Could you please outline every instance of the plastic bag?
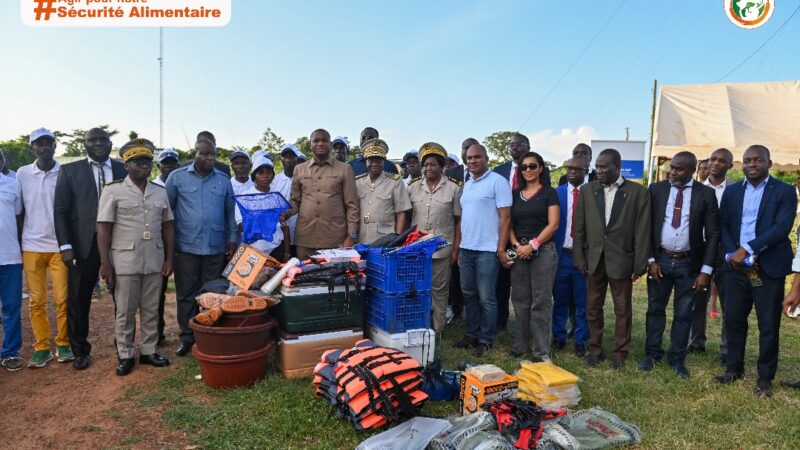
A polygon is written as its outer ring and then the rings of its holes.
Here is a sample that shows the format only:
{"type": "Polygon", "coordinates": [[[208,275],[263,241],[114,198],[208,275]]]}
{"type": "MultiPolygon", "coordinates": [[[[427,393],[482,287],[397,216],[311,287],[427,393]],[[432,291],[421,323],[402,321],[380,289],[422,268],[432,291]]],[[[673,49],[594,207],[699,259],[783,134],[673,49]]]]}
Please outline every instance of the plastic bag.
{"type": "Polygon", "coordinates": [[[579,442],[581,450],[601,449],[634,443],[641,443],[642,437],[641,431],[634,425],[623,421],[617,416],[599,407],[595,407],[590,409],[578,411],[570,415],[571,422],[567,431],[579,442]]]}
{"type": "Polygon", "coordinates": [[[424,450],[433,437],[440,433],[449,427],[450,423],[446,420],[423,417],[416,417],[384,432],[369,438],[359,444],[355,450],[424,450]]]}
{"type": "Polygon", "coordinates": [[[447,382],[442,375],[441,366],[441,360],[436,360],[428,365],[422,373],[424,379],[422,387],[423,391],[427,394],[432,401],[450,401],[455,399],[458,389],[447,382]]]}

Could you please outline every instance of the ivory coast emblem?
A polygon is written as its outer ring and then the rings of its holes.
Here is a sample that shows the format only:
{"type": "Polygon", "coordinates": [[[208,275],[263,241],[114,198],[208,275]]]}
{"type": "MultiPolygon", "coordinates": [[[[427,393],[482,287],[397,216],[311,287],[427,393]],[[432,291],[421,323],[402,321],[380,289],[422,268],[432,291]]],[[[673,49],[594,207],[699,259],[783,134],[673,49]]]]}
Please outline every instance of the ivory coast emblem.
{"type": "Polygon", "coordinates": [[[725,12],[730,21],[742,28],[748,29],[757,28],[763,25],[770,19],[775,7],[775,0],[724,0],[724,6],[725,12]]]}

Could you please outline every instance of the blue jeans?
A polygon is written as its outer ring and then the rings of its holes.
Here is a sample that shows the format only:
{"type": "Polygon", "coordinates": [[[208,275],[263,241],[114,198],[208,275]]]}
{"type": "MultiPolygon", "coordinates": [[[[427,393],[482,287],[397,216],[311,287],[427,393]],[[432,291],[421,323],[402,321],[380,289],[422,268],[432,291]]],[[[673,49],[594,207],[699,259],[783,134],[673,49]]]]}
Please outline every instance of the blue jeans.
{"type": "Polygon", "coordinates": [[[667,353],[667,357],[669,364],[683,363],[686,357],[688,344],[692,325],[692,316],[695,299],[695,295],[692,286],[698,273],[691,273],[691,261],[689,257],[675,260],[662,254],[656,261],[661,269],[662,277],[660,281],[648,278],[648,307],[646,315],[646,338],[645,351],[646,355],[656,360],[662,359],[664,352],[662,348],[662,340],[666,325],[666,309],[670,298],[674,293],[673,308],[673,317],[670,335],[670,347],[667,353]]]}
{"type": "Polygon", "coordinates": [[[587,278],[578,269],[573,266],[573,255],[569,253],[562,253],[554,282],[553,291],[554,302],[553,311],[553,339],[558,342],[566,342],[568,338],[566,325],[569,314],[570,298],[574,303],[575,307],[574,334],[574,341],[576,345],[586,345],[588,341],[588,328],[586,312],[586,301],[587,278]]]}
{"type": "Polygon", "coordinates": [[[477,338],[479,343],[492,345],[496,336],[497,306],[495,292],[499,269],[499,260],[494,252],[479,251],[464,249],[460,249],[459,254],[460,278],[467,324],[466,336],[477,338]]]}
{"type": "Polygon", "coordinates": [[[22,290],[22,264],[10,264],[8,265],[0,265],[0,303],[2,303],[3,341],[0,353],[0,357],[4,358],[18,356],[22,345],[21,314],[22,290]]]}

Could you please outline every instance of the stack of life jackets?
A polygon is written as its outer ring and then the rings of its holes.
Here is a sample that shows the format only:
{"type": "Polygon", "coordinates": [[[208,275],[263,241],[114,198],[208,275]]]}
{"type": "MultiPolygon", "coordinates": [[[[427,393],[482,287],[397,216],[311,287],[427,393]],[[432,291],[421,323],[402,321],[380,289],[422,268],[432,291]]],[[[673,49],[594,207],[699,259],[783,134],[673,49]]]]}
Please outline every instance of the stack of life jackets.
{"type": "Polygon", "coordinates": [[[418,415],[420,409],[428,398],[422,389],[422,367],[415,359],[403,352],[391,348],[381,347],[368,340],[361,340],[352,349],[338,349],[325,352],[314,370],[315,395],[328,401],[334,408],[338,416],[343,417],[352,422],[357,431],[373,429],[386,425],[402,422],[418,415]]]}

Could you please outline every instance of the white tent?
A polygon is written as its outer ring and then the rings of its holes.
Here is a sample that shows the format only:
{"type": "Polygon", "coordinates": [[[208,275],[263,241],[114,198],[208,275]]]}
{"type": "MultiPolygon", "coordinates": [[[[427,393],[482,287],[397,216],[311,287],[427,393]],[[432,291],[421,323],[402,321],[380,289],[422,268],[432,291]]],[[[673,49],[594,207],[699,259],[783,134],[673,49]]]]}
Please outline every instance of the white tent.
{"type": "Polygon", "coordinates": [[[710,84],[700,85],[662,86],[658,101],[655,119],[653,157],[659,156],[670,157],[679,151],[690,150],[702,159],[718,148],[725,147],[732,151],[736,161],[741,161],[742,155],[749,145],[760,144],[770,149],[773,163],[783,165],[797,165],[800,161],[800,81],[780,81],[782,82],[710,84]]]}

